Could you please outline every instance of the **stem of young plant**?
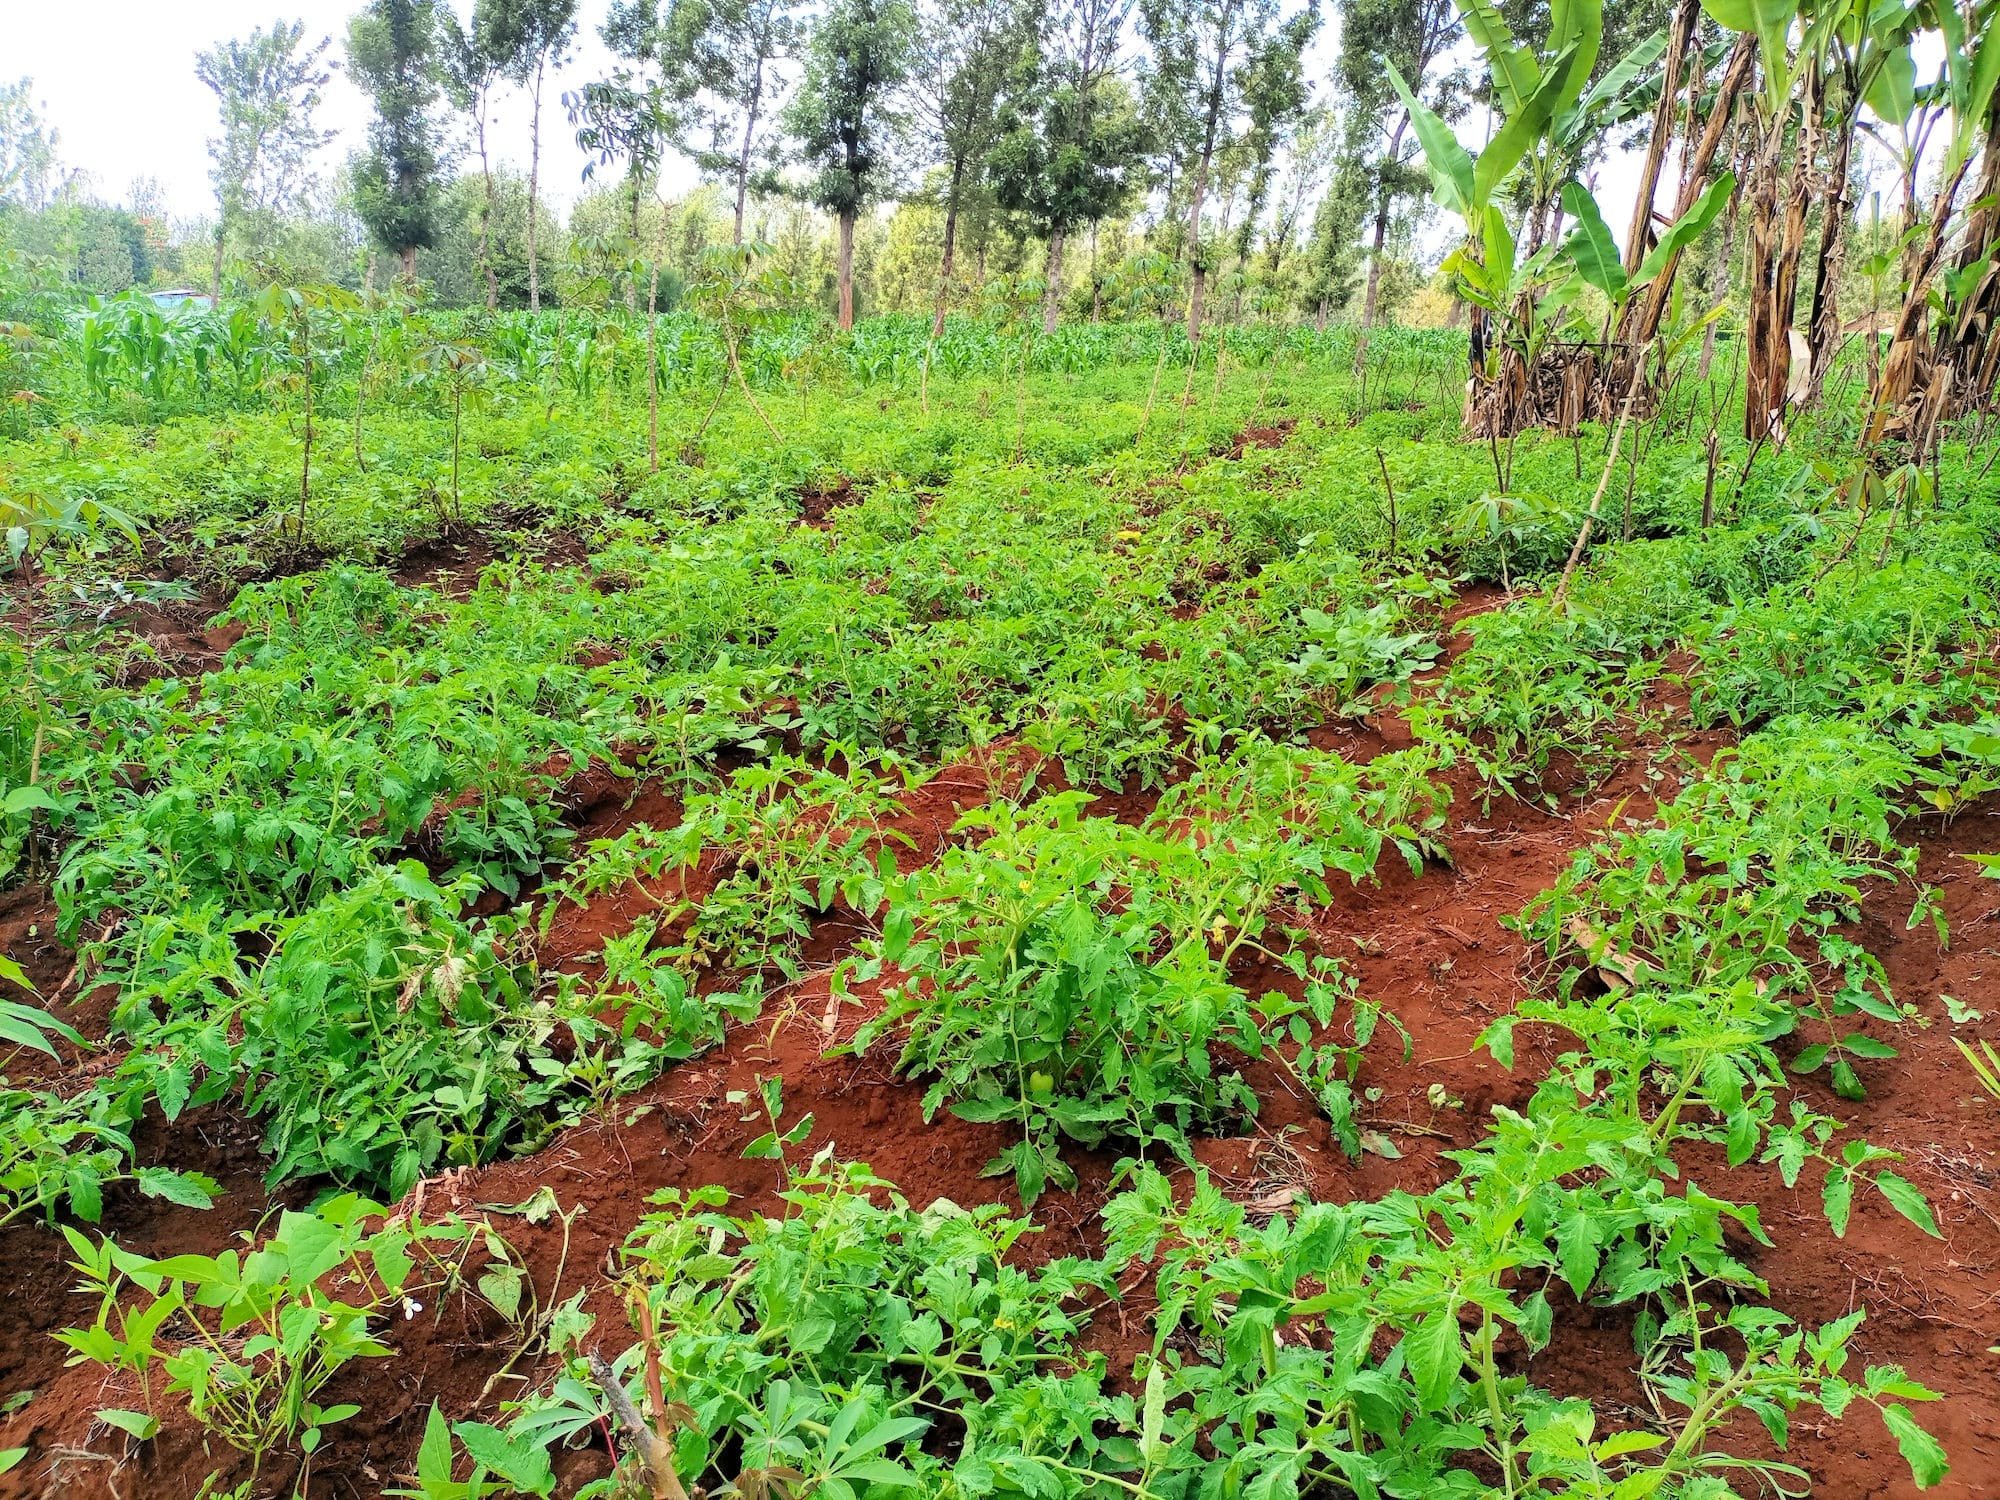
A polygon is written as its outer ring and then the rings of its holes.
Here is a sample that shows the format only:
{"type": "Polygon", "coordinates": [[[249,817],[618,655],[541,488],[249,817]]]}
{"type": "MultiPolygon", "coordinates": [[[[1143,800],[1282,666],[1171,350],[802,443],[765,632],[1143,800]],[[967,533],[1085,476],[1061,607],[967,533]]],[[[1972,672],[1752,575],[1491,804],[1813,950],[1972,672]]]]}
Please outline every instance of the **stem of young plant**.
{"type": "Polygon", "coordinates": [[[356,384],[353,436],[355,463],[358,471],[365,474],[367,470],[363,445],[363,418],[365,403],[365,389],[379,339],[380,325],[378,320],[373,327],[369,348],[366,352],[356,384]]]}
{"type": "Polygon", "coordinates": [[[1628,390],[1599,481],[1552,598],[1552,603],[1559,607],[1563,602],[1586,549],[1615,465],[1636,393],[1636,387],[1628,390]]]}
{"type": "Polygon", "coordinates": [[[657,306],[658,262],[656,257],[652,265],[649,279],[647,336],[649,445],[649,472],[657,474],[659,468],[659,393],[657,341],[657,306]]]}
{"type": "Polygon", "coordinates": [[[1389,529],[1388,549],[1390,564],[1394,566],[1398,555],[1399,531],[1396,496],[1392,480],[1386,464],[1386,459],[1383,449],[1377,445],[1375,452],[1386,492],[1389,529]]]}
{"type": "Polygon", "coordinates": [[[1141,421],[1133,439],[1135,447],[1147,431],[1154,408],[1157,392],[1167,358],[1168,350],[1165,336],[1162,332],[1160,351],[1155,364],[1141,421]]]}
{"type": "Polygon", "coordinates": [[[1494,1428],[1505,1493],[1511,1499],[1517,1492],[1512,1439],[1503,1436],[1507,1422],[1506,1411],[1500,1397],[1495,1356],[1496,1331],[1491,1311],[1482,1307],[1480,1345],[1481,1384],[1494,1428]]]}
{"type": "Polygon", "coordinates": [[[782,444],[783,439],[752,393],[741,368],[737,353],[736,338],[725,308],[723,318],[725,341],[729,365],[747,402],[774,440],[782,444]]]}
{"type": "Polygon", "coordinates": [[[671,1448],[663,1443],[641,1416],[609,1362],[598,1351],[591,1351],[587,1358],[592,1377],[603,1392],[613,1412],[635,1447],[648,1476],[654,1500],[689,1500],[674,1468],[671,1448]]]}
{"type": "Polygon", "coordinates": [[[309,316],[302,311],[300,322],[303,357],[304,415],[302,434],[302,459],[300,497],[296,523],[298,540],[303,544],[310,496],[310,473],[314,428],[313,389],[313,367],[309,316]]]}

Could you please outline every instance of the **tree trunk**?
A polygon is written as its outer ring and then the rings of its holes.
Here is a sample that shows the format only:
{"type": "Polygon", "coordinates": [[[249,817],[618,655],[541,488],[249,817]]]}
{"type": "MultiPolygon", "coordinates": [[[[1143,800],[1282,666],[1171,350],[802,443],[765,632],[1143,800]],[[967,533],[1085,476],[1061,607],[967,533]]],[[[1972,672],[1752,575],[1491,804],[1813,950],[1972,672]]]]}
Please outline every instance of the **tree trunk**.
{"type": "Polygon", "coordinates": [[[403,246],[399,250],[402,280],[413,285],[416,279],[416,264],[417,246],[403,246]]]}
{"type": "MultiPolygon", "coordinates": [[[[1733,112],[1735,101],[1749,75],[1757,44],[1751,33],[1740,35],[1727,60],[1702,135],[1689,159],[1674,216],[1676,220],[1689,211],[1706,187],[1709,171],[1733,112]]],[[[1615,338],[1633,351],[1649,345],[1660,329],[1680,257],[1678,253],[1669,258],[1660,275],[1645,289],[1644,297],[1628,301],[1620,317],[1615,338]]]]}
{"type": "Polygon", "coordinates": [[[939,281],[931,337],[934,341],[942,335],[954,270],[956,235],[962,179],[965,163],[962,157],[954,158],[947,198],[939,281]]]}
{"type": "Polygon", "coordinates": [[[1835,144],[1830,191],[1823,214],[1820,252],[1816,267],[1808,331],[1809,361],[1805,405],[1818,404],[1825,377],[1841,344],[1837,281],[1844,263],[1847,224],[1850,213],[1850,181],[1851,157],[1860,102],[1850,72],[1846,112],[1835,144]]]}
{"type": "Polygon", "coordinates": [[[1369,335],[1378,313],[1381,264],[1391,204],[1386,168],[1399,158],[1401,141],[1412,120],[1406,110],[1399,118],[1377,171],[1377,202],[1360,329],[1356,338],[1354,368],[1357,375],[1365,369],[1369,335]]]}
{"type": "Polygon", "coordinates": [[[1824,72],[1813,62],[1807,69],[1794,167],[1785,187],[1782,218],[1779,213],[1781,167],[1789,110],[1779,113],[1766,125],[1751,197],[1752,217],[1748,257],[1749,310],[1746,328],[1746,386],[1745,435],[1751,442],[1774,433],[1782,419],[1791,393],[1792,321],[1824,99],[1824,72]]]}
{"type": "Polygon", "coordinates": [[[224,260],[225,238],[225,221],[219,212],[215,238],[215,246],[212,267],[210,291],[211,306],[219,308],[220,302],[220,287],[224,260]]]}
{"type": "Polygon", "coordinates": [[[497,278],[491,258],[491,226],[495,203],[495,191],[486,138],[486,112],[483,98],[476,117],[477,143],[481,164],[484,192],[480,229],[479,261],[486,283],[486,311],[491,314],[497,307],[497,278]]]}
{"type": "Polygon", "coordinates": [[[1354,372],[1358,375],[1365,370],[1370,332],[1378,315],[1382,259],[1386,238],[1390,206],[1386,180],[1378,189],[1376,214],[1373,227],[1361,320],[1355,341],[1354,372]]]}
{"type": "Polygon", "coordinates": [[[1043,334],[1052,334],[1057,326],[1061,303],[1063,260],[1067,231],[1057,227],[1050,233],[1045,268],[1045,286],[1043,306],[1043,334]]]}
{"type": "MultiPolygon", "coordinates": [[[[1976,284],[1968,289],[1950,321],[1936,331],[1933,364],[1951,371],[1951,381],[1940,417],[1951,418],[1976,408],[1991,408],[1995,399],[1996,380],[2000,380],[2000,268],[1989,263],[1976,284]]],[[[1955,269],[1961,272],[1994,255],[2000,241],[2000,106],[1996,106],[1987,123],[1985,144],[1970,199],[1973,206],[1967,218],[1955,269]]]]}
{"type": "MultiPolygon", "coordinates": [[[[1189,218],[1190,293],[1188,309],[1187,332],[1190,343],[1198,345],[1201,335],[1207,271],[1201,248],[1201,216],[1216,148],[1226,82],[1227,47],[1223,46],[1215,55],[1206,101],[1206,122],[1191,191],[1189,218]]],[[[1217,32],[1227,36],[1234,0],[1223,0],[1217,32]]]]}
{"type": "Polygon", "coordinates": [[[1699,0],[1681,0],[1673,15],[1665,58],[1661,90],[1654,113],[1650,137],[1641,173],[1624,255],[1626,275],[1634,274],[1651,246],[1654,203],[1669,141],[1673,134],[1674,108],[1679,93],[1682,63],[1690,50],[1694,27],[1700,12],[1699,0]]]}
{"type": "Polygon", "coordinates": [[[528,265],[530,310],[538,312],[540,308],[537,219],[539,175],[539,130],[541,114],[540,104],[545,58],[538,56],[534,75],[531,109],[531,161],[526,242],[528,265]]]}
{"type": "Polygon", "coordinates": [[[762,70],[760,65],[753,82],[749,97],[745,129],[736,166],[736,187],[734,213],[733,245],[739,247],[743,244],[743,228],[747,195],[747,182],[754,141],[754,133],[760,113],[762,70]]]}
{"type": "Polygon", "coordinates": [[[1187,334],[1191,343],[1198,343],[1201,335],[1206,284],[1206,267],[1200,248],[1200,224],[1207,183],[1208,165],[1204,159],[1197,173],[1193,184],[1189,217],[1190,290],[1187,314],[1187,334]]]}
{"type": "Polygon", "coordinates": [[[1932,200],[1929,232],[1915,240],[1906,256],[1908,267],[1904,299],[1871,399],[1871,414],[1865,440],[1870,446],[1892,437],[1909,441],[1922,453],[1939,412],[1928,398],[1913,402],[1923,361],[1922,347],[1931,283],[1941,262],[1953,205],[1973,158],[1968,154],[1951,178],[1939,185],[1932,200]]]}
{"type": "Polygon", "coordinates": [[[854,321],[853,266],[856,214],[852,209],[841,212],[838,218],[837,278],[838,286],[838,326],[844,331],[852,330],[854,321]]]}

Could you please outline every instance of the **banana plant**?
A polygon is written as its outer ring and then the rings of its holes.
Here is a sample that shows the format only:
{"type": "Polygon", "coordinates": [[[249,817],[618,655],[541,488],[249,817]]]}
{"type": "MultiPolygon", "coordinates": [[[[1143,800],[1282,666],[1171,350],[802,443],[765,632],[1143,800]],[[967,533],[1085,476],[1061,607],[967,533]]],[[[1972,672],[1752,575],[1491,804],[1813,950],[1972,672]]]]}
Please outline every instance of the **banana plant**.
{"type": "Polygon", "coordinates": [[[1439,204],[1458,215],[1467,230],[1464,244],[1445,262],[1462,295],[1486,316],[1474,320],[1473,362],[1478,376],[1495,377],[1501,350],[1511,346],[1532,370],[1564,313],[1588,286],[1596,286],[1618,306],[1638,288],[1669,272],[1675,253],[1711,222],[1729,194],[1720,183],[1663,240],[1668,247],[1628,276],[1593,198],[1566,176],[1586,141],[1609,121],[1641,108],[1634,84],[1660,58],[1665,39],[1650,35],[1591,86],[1589,80],[1601,47],[1603,20],[1600,0],[1560,0],[1551,10],[1548,52],[1542,55],[1518,42],[1490,0],[1457,0],[1469,33],[1484,52],[1503,122],[1476,158],[1460,143],[1449,124],[1418,100],[1392,64],[1390,78],[1413,122],[1439,204]],[[1501,200],[1502,188],[1523,168],[1529,176],[1528,253],[1523,257],[1501,200]],[[1539,243],[1548,207],[1559,197],[1579,228],[1561,245],[1539,243]]]}
{"type": "Polygon", "coordinates": [[[1517,43],[1489,0],[1459,0],[1469,30],[1485,49],[1502,121],[1476,159],[1459,141],[1448,123],[1421,102],[1392,63],[1387,65],[1391,80],[1415,128],[1439,205],[1456,214],[1465,226],[1466,241],[1445,263],[1466,298],[1486,316],[1475,317],[1471,355],[1476,374],[1489,379],[1496,373],[1499,351],[1512,342],[1532,367],[1551,321],[1576,295],[1559,284],[1541,292],[1557,257],[1553,247],[1539,247],[1517,263],[1517,244],[1500,199],[1502,187],[1530,153],[1546,150],[1554,123],[1578,104],[1596,60],[1602,39],[1602,0],[1556,0],[1550,11],[1549,52],[1545,57],[1517,43]]]}
{"type": "Polygon", "coordinates": [[[1566,213],[1576,222],[1563,248],[1581,280],[1605,294],[1614,311],[1622,308],[1632,296],[1664,275],[1682,252],[1712,225],[1737,188],[1734,172],[1724,171],[1703,191],[1692,207],[1662,233],[1635,271],[1628,274],[1610,230],[1590,192],[1573,180],[1562,185],[1561,199],[1566,213]]]}
{"type": "Polygon", "coordinates": [[[1545,60],[1516,38],[1491,0],[1455,0],[1467,31],[1486,59],[1503,113],[1510,117],[1524,111],[1544,74],[1561,65],[1562,86],[1554,95],[1548,120],[1522,157],[1529,205],[1523,228],[1531,250],[1539,249],[1564,182],[1578,171],[1589,149],[1608,130],[1649,110],[1661,81],[1651,73],[1668,46],[1665,31],[1652,31],[1593,82],[1589,81],[1600,55],[1603,25],[1600,0],[1555,7],[1550,13],[1550,57],[1545,60]]]}
{"type": "MultiPolygon", "coordinates": [[[[1863,118],[1864,107],[1879,123],[1902,130],[1904,145],[1910,144],[1906,126],[1915,109],[1915,68],[1912,41],[1918,15],[1900,0],[1822,0],[1810,20],[1806,51],[1842,82],[1839,105],[1827,124],[1833,135],[1826,180],[1831,195],[1821,208],[1822,233],[1814,276],[1807,333],[1809,361],[1804,399],[1815,405],[1844,335],[1836,300],[1838,268],[1845,262],[1844,239],[1854,228],[1851,164],[1857,134],[1875,127],[1863,118]]],[[[1906,180],[1914,185],[1913,166],[1906,180]]]]}
{"type": "MultiPolygon", "coordinates": [[[[1833,200],[1823,206],[1822,261],[1833,260],[1838,236],[1848,217],[1845,198],[1852,137],[1858,123],[1857,99],[1865,102],[1884,124],[1907,122],[1915,102],[1911,34],[1923,11],[1892,0],[1701,0],[1702,8],[1717,25],[1754,40],[1763,86],[1755,94],[1758,136],[1746,194],[1748,207],[1745,434],[1753,441],[1782,432],[1781,419],[1790,400],[1809,395],[1823,375],[1839,330],[1827,274],[1822,270],[1814,280],[1806,378],[1802,383],[1791,375],[1794,312],[1814,202],[1814,172],[1784,164],[1817,162],[1831,138],[1833,200]]],[[[1906,196],[1914,199],[1914,153],[1907,153],[1906,196]]],[[[1952,15],[1949,2],[1936,8],[1952,15]]]]}
{"type": "MultiPolygon", "coordinates": [[[[1904,299],[1873,396],[1867,435],[1871,443],[1893,436],[1909,440],[1920,450],[1928,444],[1938,420],[1958,403],[1949,378],[1927,381],[1919,393],[1933,283],[1942,265],[1945,248],[1962,213],[1970,221],[1975,242],[1993,237],[1993,200],[2000,187],[1991,149],[1970,204],[1961,209],[1957,200],[1981,139],[2000,130],[2000,6],[1975,0],[1941,0],[1929,9],[1942,54],[1939,74],[1931,84],[1911,86],[1912,115],[1920,121],[1914,133],[1920,141],[1941,121],[1948,127],[1932,200],[1921,222],[1926,228],[1904,257],[1904,299]]],[[[1973,242],[1966,251],[1975,260],[1990,247],[1973,242]]],[[[1901,63],[1893,88],[1903,89],[1901,63]]]]}

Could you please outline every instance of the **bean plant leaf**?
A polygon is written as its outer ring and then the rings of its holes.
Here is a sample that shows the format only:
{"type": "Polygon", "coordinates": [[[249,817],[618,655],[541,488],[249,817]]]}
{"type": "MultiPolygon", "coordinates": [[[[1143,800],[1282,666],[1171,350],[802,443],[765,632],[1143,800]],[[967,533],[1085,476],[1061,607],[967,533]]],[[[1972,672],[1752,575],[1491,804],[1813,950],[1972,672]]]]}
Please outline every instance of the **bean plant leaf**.
{"type": "Polygon", "coordinates": [[[435,1399],[427,1416],[424,1434],[416,1459],[416,1475],[426,1492],[443,1493],[453,1479],[453,1449],[450,1427],[435,1399]]]}
{"type": "Polygon", "coordinates": [[[520,1267],[510,1264],[494,1264],[479,1276],[477,1285],[481,1294],[508,1322],[518,1320],[523,1299],[524,1275],[520,1267]]]}
{"type": "Polygon", "coordinates": [[[96,1414],[97,1419],[142,1441],[149,1439],[158,1431],[158,1419],[149,1414],[130,1409],[99,1409],[96,1414]]]}

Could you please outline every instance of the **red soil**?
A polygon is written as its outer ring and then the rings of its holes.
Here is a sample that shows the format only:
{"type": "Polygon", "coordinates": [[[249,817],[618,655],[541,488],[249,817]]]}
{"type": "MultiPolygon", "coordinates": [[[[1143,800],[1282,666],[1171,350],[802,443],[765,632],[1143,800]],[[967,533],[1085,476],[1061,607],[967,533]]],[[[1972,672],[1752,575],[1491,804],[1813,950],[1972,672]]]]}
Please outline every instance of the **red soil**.
{"type": "MultiPolygon", "coordinates": [[[[1930,1242],[1875,1200],[1859,1196],[1846,1240],[1827,1231],[1813,1174],[1790,1192],[1768,1170],[1690,1163],[1709,1191],[1759,1204],[1775,1247],[1747,1251],[1778,1307],[1815,1323],[1865,1303],[1871,1314],[1853,1343],[1860,1360],[1899,1362],[1949,1398],[1919,1413],[1950,1449],[1954,1472],[1935,1495],[2000,1494],[2000,1371],[1988,1350],[2000,1323],[2000,1103],[1980,1094],[1952,1043],[1940,993],[1993,1012],[1960,1032],[2000,1036],[2000,890],[1960,856],[2000,848],[2000,795],[1944,826],[1924,820],[1922,878],[1940,887],[1953,941],[1945,950],[1929,925],[1906,927],[1912,892],[1885,888],[1870,897],[1860,935],[1930,1024],[1902,1028],[1899,1060],[1871,1065],[1868,1101],[1845,1105],[1803,1079],[1800,1094],[1906,1158],[1901,1169],[1932,1196],[1946,1239],[1930,1242]]],[[[1512,1074],[1471,1048],[1481,1030],[1525,995],[1526,945],[1501,926],[1614,820],[1641,821],[1724,737],[1684,732],[1674,738],[1641,738],[1619,775],[1553,815],[1507,799],[1482,812],[1476,787],[1456,774],[1448,860],[1415,877],[1392,855],[1372,883],[1304,916],[1312,932],[1414,1036],[1407,1062],[1385,1025],[1363,1068],[1367,1124],[1399,1152],[1347,1160],[1312,1107],[1268,1064],[1249,1071],[1266,1107],[1247,1135],[1198,1142],[1197,1156],[1233,1195],[1276,1211],[1296,1192],[1339,1201],[1434,1185],[1453,1171],[1443,1152],[1475,1143],[1493,1104],[1521,1106],[1563,1041],[1524,1028],[1512,1074]]],[[[858,1026],[870,995],[843,1009],[831,998],[829,975],[863,930],[853,914],[835,910],[814,928],[802,979],[775,992],[763,1018],[532,1156],[435,1179],[424,1188],[428,1213],[524,1201],[546,1185],[575,1218],[565,1256],[560,1224],[496,1220],[531,1269],[544,1307],[588,1286],[607,1350],[630,1340],[622,1312],[602,1286],[602,1267],[659,1188],[722,1184],[744,1212],[775,1209],[775,1165],[739,1156],[764,1125],[728,1099],[782,1075],[788,1124],[811,1111],[815,1126],[800,1155],[823,1147],[869,1162],[913,1201],[1017,1202],[1010,1179],[980,1175],[1008,1139],[1004,1128],[922,1116],[923,1083],[894,1078],[887,1049],[859,1059],[824,1055],[858,1026]]],[[[33,1444],[30,1462],[0,1480],[0,1495],[191,1497],[206,1469],[231,1461],[181,1422],[145,1446],[90,1423],[96,1407],[133,1404],[131,1390],[90,1366],[66,1371],[48,1334],[95,1311],[69,1292],[62,1241],[39,1224],[0,1230],[17,1315],[0,1323],[0,1392],[35,1390],[31,1404],[0,1423],[0,1447],[33,1444]]],[[[373,1496],[408,1470],[431,1402],[465,1417],[524,1387],[509,1379],[481,1398],[515,1341],[478,1303],[463,1299],[385,1333],[400,1357],[344,1371],[329,1399],[359,1401],[362,1414],[335,1429],[310,1482],[313,1496],[373,1496]]],[[[212,1251],[267,1210],[255,1129],[221,1106],[148,1131],[141,1159],[209,1171],[230,1190],[215,1210],[197,1214],[113,1192],[103,1227],[140,1252],[212,1251]]],[[[1536,1382],[1612,1404],[1637,1402],[1627,1319],[1565,1307],[1552,1346],[1527,1364],[1536,1382]]],[[[1894,1445],[1869,1414],[1795,1433],[1791,1454],[1828,1497],[1913,1495],[1894,1445]]],[[[903,862],[935,856],[960,813],[1023,773],[1025,761],[1000,757],[953,765],[909,796],[895,826],[914,843],[903,862]]],[[[1026,1258],[1096,1251],[1113,1158],[1075,1154],[1080,1190],[1043,1197],[1026,1258]]],[[[567,781],[562,798],[583,839],[611,836],[639,821],[670,826],[679,807],[655,785],[586,772],[567,781]]],[[[574,967],[663,896],[699,898],[706,867],[673,892],[622,890],[555,914],[543,961],[574,967]]],[[[1151,1341],[1143,1293],[1104,1314],[1088,1336],[1117,1369],[1151,1341]]],[[[1314,731],[1315,742],[1360,758],[1408,743],[1406,727],[1387,712],[1314,731]]],[[[44,981],[67,973],[66,953],[18,941],[39,898],[19,892],[0,905],[0,939],[44,981]]],[[[569,1487],[608,1470],[601,1439],[560,1466],[569,1487]]],[[[1142,818],[1156,799],[1137,791],[1099,800],[1099,813],[1142,818]]],[[[1238,979],[1277,989],[1296,983],[1285,969],[1248,965],[1238,979]]],[[[1648,706],[1673,723],[1685,700],[1661,684],[1648,706]]]]}
{"type": "Polygon", "coordinates": [[[801,512],[800,523],[809,527],[822,528],[829,525],[834,512],[863,498],[851,478],[840,476],[831,480],[815,482],[800,490],[797,497],[801,512]]]}
{"type": "Polygon", "coordinates": [[[1229,450],[1229,457],[1240,459],[1253,450],[1279,448],[1298,426],[1297,418],[1284,418],[1263,426],[1253,425],[1245,427],[1235,438],[1229,450]]]}

